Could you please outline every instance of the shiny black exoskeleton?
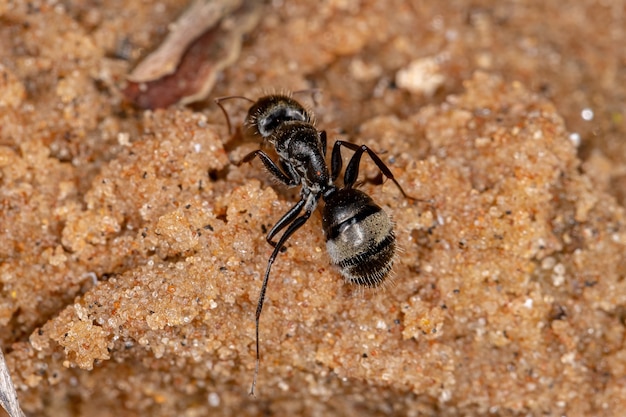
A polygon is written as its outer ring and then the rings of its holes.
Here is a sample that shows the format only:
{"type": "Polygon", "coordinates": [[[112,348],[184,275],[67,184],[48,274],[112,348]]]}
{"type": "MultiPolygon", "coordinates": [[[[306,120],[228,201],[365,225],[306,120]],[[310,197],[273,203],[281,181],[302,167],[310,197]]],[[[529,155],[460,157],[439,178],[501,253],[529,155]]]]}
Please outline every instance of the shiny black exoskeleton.
{"type": "Polygon", "coordinates": [[[274,148],[278,156],[277,162],[260,149],[245,156],[242,162],[248,162],[257,157],[277,180],[288,186],[301,186],[300,199],[268,232],[266,239],[274,248],[267,265],[256,310],[256,366],[250,394],[254,395],[260,360],[259,345],[259,323],[272,264],[286,242],[310,217],[321,199],[324,203],[322,222],[327,244],[327,251],[333,264],[337,265],[346,281],[368,287],[376,287],[384,281],[392,268],[396,247],[396,242],[391,218],[365,193],[353,187],[357,181],[362,154],[367,153],[384,175],[395,183],[404,196],[408,197],[383,161],[368,147],[339,140],[334,143],[331,155],[330,171],[326,159],[327,138],[326,133],[315,128],[311,114],[298,102],[289,96],[277,94],[262,97],[252,105],[244,122],[244,135],[261,137],[274,148]],[[342,170],[341,146],[355,151],[345,170],[342,186],[337,186],[336,182],[342,170]],[[272,240],[284,229],[277,241],[272,240]]]}

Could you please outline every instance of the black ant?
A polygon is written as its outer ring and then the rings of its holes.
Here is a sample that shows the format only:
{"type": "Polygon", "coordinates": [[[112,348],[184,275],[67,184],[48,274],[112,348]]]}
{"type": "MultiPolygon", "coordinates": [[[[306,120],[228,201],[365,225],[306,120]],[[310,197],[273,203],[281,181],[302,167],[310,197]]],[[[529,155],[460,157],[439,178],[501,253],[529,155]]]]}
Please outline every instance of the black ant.
{"type": "Polygon", "coordinates": [[[278,161],[273,161],[261,148],[244,156],[242,162],[248,162],[258,157],[272,176],[287,186],[301,186],[300,201],[279,219],[266,236],[267,242],[275,248],[268,260],[256,311],[256,363],[250,395],[254,394],[260,363],[259,340],[259,324],[272,264],[288,239],[307,222],[320,200],[324,201],[322,223],[326,239],[327,251],[333,264],[338,266],[343,276],[347,282],[367,287],[376,287],[383,283],[392,268],[396,247],[396,241],[391,218],[366,193],[354,188],[358,175],[362,154],[367,153],[383,174],[395,184],[405,198],[414,199],[406,194],[389,169],[376,153],[365,145],[359,145],[339,140],[334,143],[331,155],[330,172],[326,160],[327,136],[325,131],[319,131],[315,128],[311,114],[297,101],[287,95],[275,94],[262,97],[255,102],[240,96],[223,97],[215,100],[226,116],[230,131],[230,120],[220,101],[233,98],[243,98],[253,103],[244,122],[244,135],[260,137],[274,148],[278,156],[278,161]],[[342,187],[335,184],[342,169],[341,146],[355,151],[345,170],[342,187]],[[272,240],[284,229],[286,229],[277,241],[272,240]]]}

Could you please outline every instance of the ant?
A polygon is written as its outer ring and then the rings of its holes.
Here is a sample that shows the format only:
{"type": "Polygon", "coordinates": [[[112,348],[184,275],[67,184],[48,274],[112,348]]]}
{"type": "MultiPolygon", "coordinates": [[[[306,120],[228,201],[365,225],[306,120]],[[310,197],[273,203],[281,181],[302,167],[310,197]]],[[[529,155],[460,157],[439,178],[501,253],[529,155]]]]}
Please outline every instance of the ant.
{"type": "Polygon", "coordinates": [[[328,253],[332,263],[338,267],[345,280],[350,283],[372,288],[381,285],[392,269],[396,248],[396,242],[392,221],[389,216],[370,196],[354,187],[358,177],[361,159],[364,153],[368,154],[384,176],[393,181],[405,198],[414,199],[406,194],[390,170],[375,152],[365,145],[358,145],[340,140],[334,143],[331,155],[330,171],[326,161],[327,136],[325,131],[315,129],[312,114],[296,100],[285,94],[270,94],[255,101],[241,96],[231,96],[219,98],[215,100],[225,114],[230,131],[228,115],[221,102],[228,99],[241,98],[253,103],[243,123],[244,135],[261,138],[272,146],[279,158],[276,162],[261,149],[253,151],[245,156],[241,162],[249,162],[258,157],[269,173],[280,182],[290,187],[301,186],[300,200],[279,219],[267,234],[266,240],[274,249],[268,261],[257,305],[255,320],[256,328],[256,363],[250,395],[254,396],[260,361],[259,338],[259,324],[272,264],[289,238],[307,222],[321,199],[325,203],[322,212],[322,222],[328,253]],[[342,146],[354,152],[343,175],[343,186],[335,185],[343,166],[341,151],[342,146]],[[277,241],[272,240],[285,229],[277,241]]]}

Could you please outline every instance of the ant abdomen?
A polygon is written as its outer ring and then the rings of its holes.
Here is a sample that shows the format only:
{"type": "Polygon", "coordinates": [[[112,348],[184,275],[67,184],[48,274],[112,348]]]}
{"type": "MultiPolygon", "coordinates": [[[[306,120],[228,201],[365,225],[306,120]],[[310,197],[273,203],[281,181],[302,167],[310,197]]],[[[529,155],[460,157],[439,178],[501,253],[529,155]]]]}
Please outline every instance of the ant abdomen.
{"type": "Polygon", "coordinates": [[[333,264],[337,265],[346,281],[350,283],[370,287],[376,287],[383,283],[393,266],[396,243],[392,222],[388,214],[365,193],[356,189],[344,188],[335,191],[324,197],[325,203],[322,215],[323,228],[326,237],[327,251],[333,264]]]}

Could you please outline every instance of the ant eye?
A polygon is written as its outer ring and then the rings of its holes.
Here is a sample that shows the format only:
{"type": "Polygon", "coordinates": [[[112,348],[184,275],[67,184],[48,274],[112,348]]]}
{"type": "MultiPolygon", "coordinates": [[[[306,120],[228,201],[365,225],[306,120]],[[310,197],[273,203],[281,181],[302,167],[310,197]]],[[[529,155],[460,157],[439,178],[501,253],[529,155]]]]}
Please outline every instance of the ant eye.
{"type": "Polygon", "coordinates": [[[261,135],[261,136],[266,137],[270,135],[274,130],[278,124],[275,119],[276,118],[270,117],[266,117],[258,122],[258,130],[261,135]]]}

